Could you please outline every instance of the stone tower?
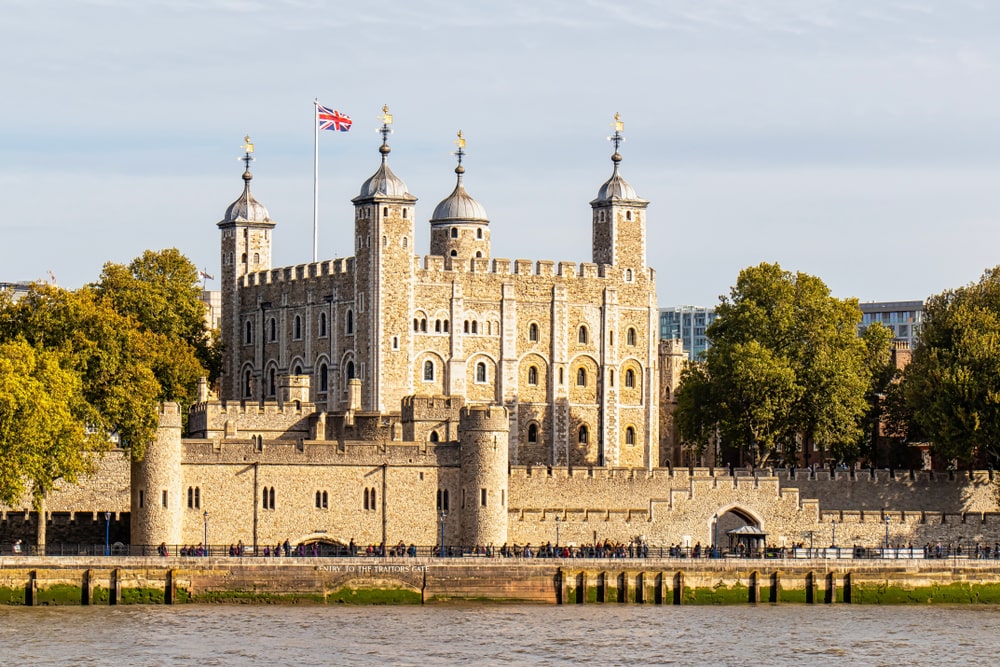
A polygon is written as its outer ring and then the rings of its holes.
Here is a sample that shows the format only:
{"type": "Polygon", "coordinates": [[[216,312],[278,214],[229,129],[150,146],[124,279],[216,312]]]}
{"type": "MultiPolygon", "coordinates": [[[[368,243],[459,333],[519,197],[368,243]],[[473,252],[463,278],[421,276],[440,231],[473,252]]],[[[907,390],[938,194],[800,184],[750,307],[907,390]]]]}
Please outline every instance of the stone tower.
{"type": "Polygon", "coordinates": [[[463,544],[488,546],[491,542],[498,547],[507,541],[508,509],[509,415],[507,409],[501,406],[471,406],[462,408],[460,415],[461,503],[463,534],[463,544]]]}
{"type": "Polygon", "coordinates": [[[615,132],[610,138],[616,149],[611,159],[614,165],[612,176],[601,186],[597,198],[591,201],[592,211],[593,237],[592,252],[593,262],[599,265],[622,266],[625,271],[644,271],[646,266],[646,241],[645,212],[649,202],[639,198],[634,189],[619,173],[619,165],[622,159],[618,149],[623,139],[622,132],[624,124],[617,113],[615,119],[615,132]]]}
{"type": "Polygon", "coordinates": [[[266,208],[251,195],[250,183],[253,177],[249,167],[254,149],[249,137],[246,137],[244,161],[246,166],[243,174],[244,190],[241,196],[228,207],[223,220],[217,223],[221,233],[221,275],[222,319],[221,330],[226,337],[225,344],[221,397],[231,399],[263,397],[260,373],[261,364],[256,364],[256,376],[243,377],[239,365],[239,352],[242,345],[251,344],[263,338],[262,333],[252,320],[240,322],[240,302],[239,289],[244,277],[250,273],[271,269],[271,231],[275,225],[266,208]]]}
{"type": "Polygon", "coordinates": [[[181,415],[178,403],[166,403],[161,405],[159,415],[159,425],[155,441],[147,447],[143,460],[132,464],[131,477],[131,544],[155,546],[163,542],[171,546],[182,543],[182,472],[181,415]]]}
{"type": "Polygon", "coordinates": [[[674,419],[674,412],[676,408],[676,391],[679,386],[682,373],[688,362],[688,356],[684,349],[682,340],[678,339],[660,340],[658,350],[660,374],[659,379],[659,433],[660,439],[658,456],[654,457],[658,466],[679,466],[684,464],[683,454],[674,419]]]}
{"type": "Polygon", "coordinates": [[[460,130],[457,141],[458,149],[455,153],[459,162],[456,168],[457,182],[454,191],[436,206],[430,221],[431,227],[431,245],[430,254],[443,256],[454,260],[467,262],[470,258],[488,259],[490,255],[490,240],[489,221],[483,206],[466,192],[463,183],[464,168],[462,162],[464,155],[465,140],[460,130]]]}
{"type": "Polygon", "coordinates": [[[382,159],[380,167],[362,186],[359,195],[352,200],[355,207],[355,274],[354,319],[356,324],[353,344],[356,357],[356,372],[362,383],[361,410],[375,412],[398,411],[402,397],[413,393],[409,362],[413,352],[410,315],[413,311],[414,263],[413,240],[416,197],[408,193],[405,183],[392,172],[388,163],[390,148],[387,142],[392,119],[387,107],[383,107],[382,143],[379,149],[382,159]]]}

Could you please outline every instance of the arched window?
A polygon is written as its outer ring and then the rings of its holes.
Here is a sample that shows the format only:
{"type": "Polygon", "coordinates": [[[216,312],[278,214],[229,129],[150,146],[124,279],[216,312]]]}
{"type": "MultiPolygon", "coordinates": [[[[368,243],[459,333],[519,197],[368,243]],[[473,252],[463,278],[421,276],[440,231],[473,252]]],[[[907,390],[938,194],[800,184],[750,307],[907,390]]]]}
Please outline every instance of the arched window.
{"type": "Polygon", "coordinates": [[[564,370],[561,366],[559,369],[559,383],[561,386],[564,382],[564,370]]]}
{"type": "Polygon", "coordinates": [[[327,316],[325,312],[321,312],[319,320],[319,336],[324,338],[327,334],[327,316]]]}
{"type": "Polygon", "coordinates": [[[635,445],[635,429],[630,426],[626,428],[625,437],[625,441],[626,445],[635,445]]]}
{"type": "Polygon", "coordinates": [[[365,510],[368,510],[370,505],[369,493],[369,489],[366,487],[363,494],[364,498],[363,504],[365,510]]]}
{"type": "Polygon", "coordinates": [[[615,373],[614,369],[609,369],[609,385],[610,387],[614,387],[615,381],[615,373]]]}
{"type": "Polygon", "coordinates": [[[530,423],[528,427],[527,436],[527,441],[530,443],[537,443],[538,439],[538,425],[534,423],[530,423]]]}
{"type": "Polygon", "coordinates": [[[443,331],[445,332],[449,332],[449,320],[445,319],[443,322],[443,331]]]}
{"type": "Polygon", "coordinates": [[[539,334],[538,329],[538,325],[533,322],[529,325],[528,336],[529,341],[535,342],[538,341],[538,336],[539,334]]]}
{"type": "Polygon", "coordinates": [[[375,510],[377,501],[376,500],[376,492],[375,488],[370,488],[370,498],[371,508],[369,509],[375,510]]]}
{"type": "Polygon", "coordinates": [[[250,370],[246,370],[244,374],[244,397],[251,397],[252,395],[253,385],[252,374],[250,370]]]}
{"type": "Polygon", "coordinates": [[[470,324],[468,320],[467,319],[464,323],[464,333],[467,334],[470,332],[470,324]]]}
{"type": "Polygon", "coordinates": [[[586,344],[588,340],[588,332],[586,326],[580,326],[578,332],[578,342],[582,344],[586,344]]]}
{"type": "Polygon", "coordinates": [[[422,332],[426,332],[427,330],[427,322],[426,318],[422,318],[420,324],[420,328],[422,332]]]}
{"type": "Polygon", "coordinates": [[[268,322],[269,333],[268,334],[268,341],[272,342],[276,341],[276,318],[270,318],[268,322]]]}
{"type": "Polygon", "coordinates": [[[631,346],[636,345],[636,330],[630,327],[627,331],[627,344],[631,346]]]}
{"type": "Polygon", "coordinates": [[[294,319],[293,334],[294,339],[298,340],[302,338],[302,325],[301,316],[296,315],[294,319]]]}
{"type": "Polygon", "coordinates": [[[355,367],[353,361],[348,361],[346,365],[345,371],[345,375],[348,380],[355,378],[355,367]]]}
{"type": "Polygon", "coordinates": [[[632,282],[633,278],[633,274],[632,269],[626,269],[625,276],[626,281],[628,282],[632,282]]]}
{"type": "Polygon", "coordinates": [[[458,231],[457,227],[452,227],[450,231],[451,237],[451,238],[456,239],[458,238],[458,231]]]}
{"type": "Polygon", "coordinates": [[[273,396],[276,392],[276,371],[274,368],[270,368],[268,376],[268,395],[273,396]]]}
{"type": "Polygon", "coordinates": [[[439,436],[437,432],[438,431],[432,431],[429,437],[429,441],[435,443],[439,442],[439,436]]]}
{"type": "Polygon", "coordinates": [[[419,332],[419,318],[414,318],[413,323],[413,328],[414,332],[419,332]]]}
{"type": "Polygon", "coordinates": [[[587,374],[585,369],[581,367],[577,372],[577,386],[586,386],[587,382],[587,374]]]}
{"type": "Polygon", "coordinates": [[[625,387],[630,388],[634,388],[635,384],[635,372],[631,369],[627,369],[625,373],[625,387]]]}
{"type": "Polygon", "coordinates": [[[482,252],[480,251],[476,251],[476,258],[482,258],[482,252]]]}
{"type": "Polygon", "coordinates": [[[275,487],[264,487],[262,491],[262,508],[273,510],[275,509],[275,487]]]}
{"type": "Polygon", "coordinates": [[[389,211],[388,207],[383,207],[383,217],[387,217],[389,215],[389,211]]]}
{"type": "Polygon", "coordinates": [[[587,444],[589,437],[588,429],[586,425],[580,425],[578,432],[578,443],[583,444],[587,444]]]}
{"type": "Polygon", "coordinates": [[[453,250],[450,251],[450,256],[453,257],[457,257],[457,251],[453,249],[453,250]]]}
{"type": "Polygon", "coordinates": [[[249,344],[252,343],[252,325],[250,321],[247,321],[245,325],[245,344],[249,344]]]}
{"type": "Polygon", "coordinates": [[[293,369],[293,375],[300,375],[302,374],[302,370],[300,365],[296,364],[294,368],[293,369]]]}
{"type": "Polygon", "coordinates": [[[354,331],[353,311],[349,309],[346,313],[345,320],[345,333],[348,335],[353,335],[354,331]]]}
{"type": "Polygon", "coordinates": [[[472,321],[471,324],[471,333],[473,334],[477,334],[478,332],[478,325],[477,321],[472,321]]]}
{"type": "Polygon", "coordinates": [[[632,213],[631,211],[627,211],[626,214],[626,219],[627,221],[631,221],[632,219],[632,213]]]}
{"type": "Polygon", "coordinates": [[[442,330],[441,325],[442,327],[441,321],[442,320],[439,319],[435,320],[435,332],[439,334],[442,330]]]}
{"type": "Polygon", "coordinates": [[[255,264],[259,264],[260,260],[260,256],[259,253],[254,253],[253,259],[254,263],[255,264]]]}
{"type": "Polygon", "coordinates": [[[477,237],[478,239],[482,239],[483,237],[483,232],[482,228],[478,228],[480,229],[477,229],[477,237]]]}
{"type": "Polygon", "coordinates": [[[424,362],[423,377],[424,381],[434,381],[434,364],[430,359],[424,362]]]}
{"type": "Polygon", "coordinates": [[[319,374],[318,383],[320,392],[324,392],[328,391],[328,368],[326,363],[322,363],[319,368],[319,374]]]}
{"type": "Polygon", "coordinates": [[[485,383],[487,379],[486,374],[487,376],[486,365],[484,362],[478,362],[476,366],[476,383],[485,383]]]}
{"type": "Polygon", "coordinates": [[[528,376],[527,378],[528,384],[534,386],[538,384],[538,370],[536,366],[530,366],[528,370],[528,376]]]}

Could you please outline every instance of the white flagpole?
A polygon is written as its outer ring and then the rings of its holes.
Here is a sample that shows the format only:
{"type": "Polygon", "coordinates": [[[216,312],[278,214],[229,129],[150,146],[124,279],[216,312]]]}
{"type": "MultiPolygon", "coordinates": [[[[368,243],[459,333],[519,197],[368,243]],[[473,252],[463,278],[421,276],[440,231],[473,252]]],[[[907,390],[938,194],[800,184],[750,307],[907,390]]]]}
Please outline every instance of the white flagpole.
{"type": "Polygon", "coordinates": [[[314,101],[314,186],[313,217],[313,262],[318,262],[318,97],[314,101]]]}

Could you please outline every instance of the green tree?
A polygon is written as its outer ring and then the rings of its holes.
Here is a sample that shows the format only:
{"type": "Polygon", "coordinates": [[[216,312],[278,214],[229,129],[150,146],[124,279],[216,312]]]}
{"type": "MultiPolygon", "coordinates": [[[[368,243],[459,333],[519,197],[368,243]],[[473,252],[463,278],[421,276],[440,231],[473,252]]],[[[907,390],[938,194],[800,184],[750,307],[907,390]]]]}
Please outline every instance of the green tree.
{"type": "Polygon", "coordinates": [[[123,316],[99,300],[93,290],[87,287],[73,292],[37,283],[16,303],[6,301],[0,309],[0,342],[22,339],[35,349],[59,354],[61,367],[78,375],[84,402],[77,417],[94,432],[94,437],[106,441],[115,434],[135,458],[141,458],[146,444],[156,435],[158,402],[164,397],[149,360],[156,357],[153,338],[139,330],[134,320],[123,316]]]}
{"type": "Polygon", "coordinates": [[[79,375],[63,366],[60,352],[36,349],[21,339],[0,343],[0,432],[0,502],[15,507],[30,491],[36,507],[59,479],[75,482],[78,476],[91,470],[91,453],[105,447],[105,441],[90,437],[83,426],[83,418],[88,412],[79,375]]]}
{"type": "Polygon", "coordinates": [[[193,397],[198,376],[209,376],[213,381],[221,371],[221,357],[217,348],[218,337],[208,330],[205,321],[205,305],[201,299],[201,288],[198,283],[198,270],[192,262],[175,248],[156,251],[148,250],[127,265],[106,262],[99,280],[94,286],[100,299],[109,304],[119,313],[134,318],[142,331],[158,335],[160,341],[150,349],[163,351],[159,359],[152,364],[164,389],[164,399],[184,402],[193,397]]]}
{"type": "Polygon", "coordinates": [[[707,434],[716,434],[723,444],[734,448],[755,465],[766,463],[779,449],[786,460],[794,461],[800,444],[810,447],[815,443],[825,451],[835,451],[837,456],[853,456],[863,435],[862,421],[867,405],[865,398],[872,376],[866,365],[866,344],[856,333],[861,314],[856,301],[832,298],[826,285],[817,277],[782,270],[778,264],[764,264],[742,270],[728,298],[722,297],[716,311],[718,317],[706,332],[711,343],[701,369],[684,374],[678,393],[677,423],[682,439],[696,443],[704,442],[707,434]]]}
{"type": "Polygon", "coordinates": [[[915,427],[931,442],[932,452],[942,459],[971,463],[982,457],[995,461],[1000,453],[1000,320],[1000,266],[985,272],[979,282],[930,297],[925,304],[920,334],[911,362],[904,371],[903,390],[905,409],[911,419],[911,430],[915,427]]]}

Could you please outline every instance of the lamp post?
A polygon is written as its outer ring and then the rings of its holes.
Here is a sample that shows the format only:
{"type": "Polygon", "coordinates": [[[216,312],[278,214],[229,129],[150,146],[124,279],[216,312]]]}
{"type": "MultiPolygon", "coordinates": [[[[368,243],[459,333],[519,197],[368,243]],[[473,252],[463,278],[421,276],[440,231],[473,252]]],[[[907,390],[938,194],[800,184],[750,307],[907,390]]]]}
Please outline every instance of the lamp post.
{"type": "Polygon", "coordinates": [[[814,531],[808,531],[808,535],[810,540],[809,555],[810,558],[814,557],[813,551],[813,547],[814,531]]]}
{"type": "Polygon", "coordinates": [[[885,549],[888,550],[889,548],[889,527],[891,519],[891,516],[885,516],[885,549]]]}
{"type": "Polygon", "coordinates": [[[209,555],[209,550],[207,534],[208,520],[209,514],[207,510],[203,512],[204,526],[204,541],[205,551],[204,555],[207,556],[209,555]]]}
{"type": "Polygon", "coordinates": [[[106,528],[105,551],[105,556],[110,556],[110,524],[111,512],[105,512],[104,515],[106,522],[106,528]]]}
{"type": "Polygon", "coordinates": [[[556,515],[555,519],[556,535],[556,541],[555,545],[558,549],[560,538],[560,517],[556,515]]]}
{"type": "Polygon", "coordinates": [[[713,547],[718,557],[718,551],[719,547],[718,540],[718,521],[719,517],[718,513],[715,513],[713,519],[713,547]]]}
{"type": "Polygon", "coordinates": [[[445,554],[445,520],[447,516],[447,511],[443,510],[439,513],[440,529],[440,557],[444,558],[445,554]]]}
{"type": "Polygon", "coordinates": [[[832,535],[831,546],[836,547],[836,527],[837,523],[835,519],[831,521],[832,531],[832,535]]]}

